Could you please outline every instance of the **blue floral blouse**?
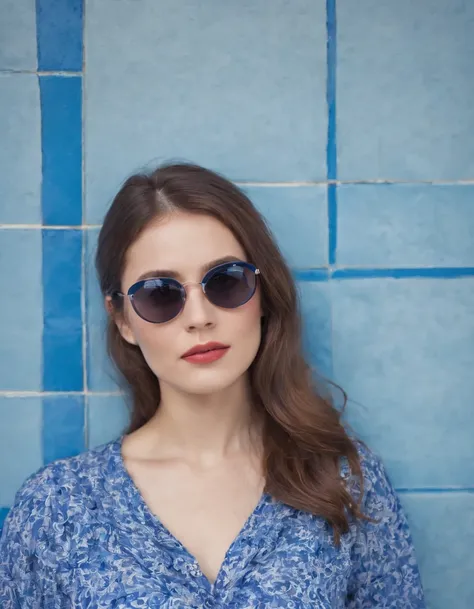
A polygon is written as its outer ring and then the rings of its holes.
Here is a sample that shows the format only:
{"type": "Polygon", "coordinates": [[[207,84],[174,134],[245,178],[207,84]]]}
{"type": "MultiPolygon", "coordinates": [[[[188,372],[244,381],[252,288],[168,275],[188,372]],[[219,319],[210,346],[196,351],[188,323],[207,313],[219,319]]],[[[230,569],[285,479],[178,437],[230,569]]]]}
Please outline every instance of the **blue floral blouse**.
{"type": "MultiPolygon", "coordinates": [[[[380,461],[365,448],[360,448],[366,487],[363,507],[365,513],[378,519],[378,523],[354,522],[338,546],[334,545],[332,530],[323,519],[285,505],[265,494],[228,551],[215,582],[211,584],[202,573],[195,559],[150,511],[125,468],[121,452],[122,438],[72,458],[60,460],[46,466],[27,480],[18,493],[13,507],[6,519],[0,543],[0,609],[365,609],[424,609],[423,593],[406,518],[380,461]]],[[[347,469],[342,465],[342,476],[347,478],[347,469]]]]}

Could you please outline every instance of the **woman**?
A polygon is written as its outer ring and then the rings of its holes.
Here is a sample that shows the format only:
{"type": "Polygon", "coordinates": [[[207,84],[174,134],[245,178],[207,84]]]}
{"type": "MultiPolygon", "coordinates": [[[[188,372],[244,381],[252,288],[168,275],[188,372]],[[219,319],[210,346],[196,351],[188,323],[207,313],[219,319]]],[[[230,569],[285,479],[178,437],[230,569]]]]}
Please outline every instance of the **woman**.
{"type": "Polygon", "coordinates": [[[6,521],[1,542],[0,607],[4,608],[141,608],[420,609],[425,604],[407,521],[381,463],[367,448],[348,434],[328,396],[317,388],[302,354],[300,322],[295,284],[263,220],[247,198],[227,180],[198,166],[172,165],[127,180],[107,214],[99,238],[96,265],[109,316],[108,348],[131,396],[132,412],[128,434],[102,447],[46,466],[24,484],[6,521]]]}

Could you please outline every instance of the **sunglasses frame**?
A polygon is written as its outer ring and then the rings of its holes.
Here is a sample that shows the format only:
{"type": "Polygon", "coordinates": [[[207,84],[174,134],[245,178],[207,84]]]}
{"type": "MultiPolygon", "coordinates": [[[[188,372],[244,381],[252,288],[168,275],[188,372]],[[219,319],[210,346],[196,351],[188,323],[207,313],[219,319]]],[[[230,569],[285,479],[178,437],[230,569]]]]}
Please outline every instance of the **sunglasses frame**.
{"type": "Polygon", "coordinates": [[[243,261],[229,261],[218,265],[208,270],[200,282],[189,282],[181,283],[177,280],[171,277],[152,277],[135,282],[128,290],[126,294],[119,291],[114,292],[112,296],[128,297],[135,312],[140,318],[149,323],[157,324],[166,323],[175,319],[181,314],[184,309],[187,297],[186,285],[200,285],[204,294],[211,304],[219,308],[228,309],[238,308],[249,302],[256,292],[257,286],[257,277],[254,288],[250,295],[246,300],[235,307],[221,307],[215,304],[211,301],[206,293],[206,284],[219,269],[235,266],[246,268],[252,271],[256,276],[260,275],[260,271],[254,264],[243,261]],[[144,317],[137,309],[134,299],[134,295],[148,282],[157,280],[165,280],[178,286],[182,296],[182,306],[178,313],[173,317],[168,320],[162,322],[158,321],[152,321],[144,317]]]}

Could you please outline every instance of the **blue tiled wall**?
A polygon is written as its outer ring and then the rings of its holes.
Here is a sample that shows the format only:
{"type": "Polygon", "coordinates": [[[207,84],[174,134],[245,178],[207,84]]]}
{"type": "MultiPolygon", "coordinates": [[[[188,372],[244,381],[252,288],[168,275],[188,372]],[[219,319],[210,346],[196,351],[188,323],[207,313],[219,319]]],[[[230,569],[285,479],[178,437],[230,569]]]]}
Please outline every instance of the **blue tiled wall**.
{"type": "Polygon", "coordinates": [[[103,214],[123,179],[133,171],[171,158],[194,161],[223,172],[241,185],[265,215],[298,280],[304,318],[305,348],[312,363],[349,392],[348,420],[384,459],[410,517],[430,609],[472,609],[474,594],[474,313],[474,73],[474,3],[464,0],[318,0],[243,0],[236,2],[185,0],[87,0],[7,0],[0,24],[0,273],[0,523],[23,480],[43,464],[113,439],[124,429],[128,415],[104,352],[104,316],[93,268],[94,248],[103,214]]]}

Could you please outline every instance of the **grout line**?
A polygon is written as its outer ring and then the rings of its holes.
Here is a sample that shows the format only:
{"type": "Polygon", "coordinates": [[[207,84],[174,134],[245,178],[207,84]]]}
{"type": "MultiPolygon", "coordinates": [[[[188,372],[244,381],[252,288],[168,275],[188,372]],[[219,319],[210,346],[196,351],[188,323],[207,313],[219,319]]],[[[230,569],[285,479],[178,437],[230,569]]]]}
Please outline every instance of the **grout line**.
{"type": "Polygon", "coordinates": [[[28,74],[40,76],[58,76],[65,77],[82,76],[82,71],[56,71],[34,70],[25,70],[5,69],[1,69],[0,74],[28,74]]]}
{"type": "MultiPolygon", "coordinates": [[[[83,441],[85,449],[89,449],[89,405],[88,382],[88,364],[87,349],[88,345],[87,306],[87,287],[86,258],[87,236],[87,229],[82,228],[82,292],[81,297],[82,319],[82,334],[83,342],[82,347],[83,369],[84,411],[83,441]]],[[[86,100],[85,81],[86,68],[85,51],[86,13],[86,1],[82,2],[82,110],[82,164],[81,168],[82,172],[82,226],[86,216],[86,190],[85,167],[85,156],[86,152],[85,143],[85,106],[86,100]]]]}
{"type": "Polygon", "coordinates": [[[328,178],[325,180],[303,181],[269,182],[247,181],[234,181],[235,185],[242,186],[267,187],[300,187],[337,185],[335,186],[350,185],[408,185],[443,186],[474,185],[474,179],[452,180],[407,180],[399,179],[379,178],[359,180],[345,180],[328,178]]]}
{"type": "Polygon", "coordinates": [[[0,391],[0,397],[7,398],[42,397],[50,397],[73,396],[89,396],[96,397],[121,396],[126,394],[120,391],[114,392],[81,391],[9,391],[0,391]]]}
{"type": "Polygon", "coordinates": [[[408,180],[383,178],[381,179],[351,180],[328,180],[328,184],[343,185],[418,185],[448,185],[452,186],[461,185],[474,185],[474,179],[454,180],[408,180]]]}
{"type": "MultiPolygon", "coordinates": [[[[40,193],[40,203],[41,223],[44,222],[44,173],[44,134],[43,97],[42,83],[37,70],[30,73],[37,75],[37,84],[39,95],[40,127],[41,178],[40,193]]],[[[41,385],[44,389],[45,367],[45,300],[44,277],[44,232],[41,235],[41,287],[42,322],[41,329],[41,352],[40,369],[41,385]]],[[[40,434],[41,442],[40,451],[41,463],[44,464],[45,460],[45,452],[44,448],[45,442],[44,424],[45,420],[44,411],[44,403],[42,399],[41,404],[41,413],[40,434]]],[[[35,2],[35,23],[37,63],[35,64],[38,66],[40,59],[39,5],[39,2],[35,2]]],[[[8,398],[13,396],[2,392],[0,395],[8,398]]]]}
{"type": "Polygon", "coordinates": [[[274,182],[243,181],[234,181],[233,183],[238,186],[242,186],[261,187],[265,188],[272,187],[282,187],[286,188],[301,187],[316,186],[314,185],[322,186],[326,185],[328,181],[296,181],[274,182]]]}
{"type": "Polygon", "coordinates": [[[0,230],[56,230],[65,230],[69,229],[78,230],[87,230],[100,229],[102,225],[54,225],[32,224],[0,224],[0,230]]]}
{"type": "Polygon", "coordinates": [[[33,73],[38,75],[39,76],[52,76],[69,77],[73,77],[82,76],[82,72],[80,71],[38,71],[33,73]]]}

